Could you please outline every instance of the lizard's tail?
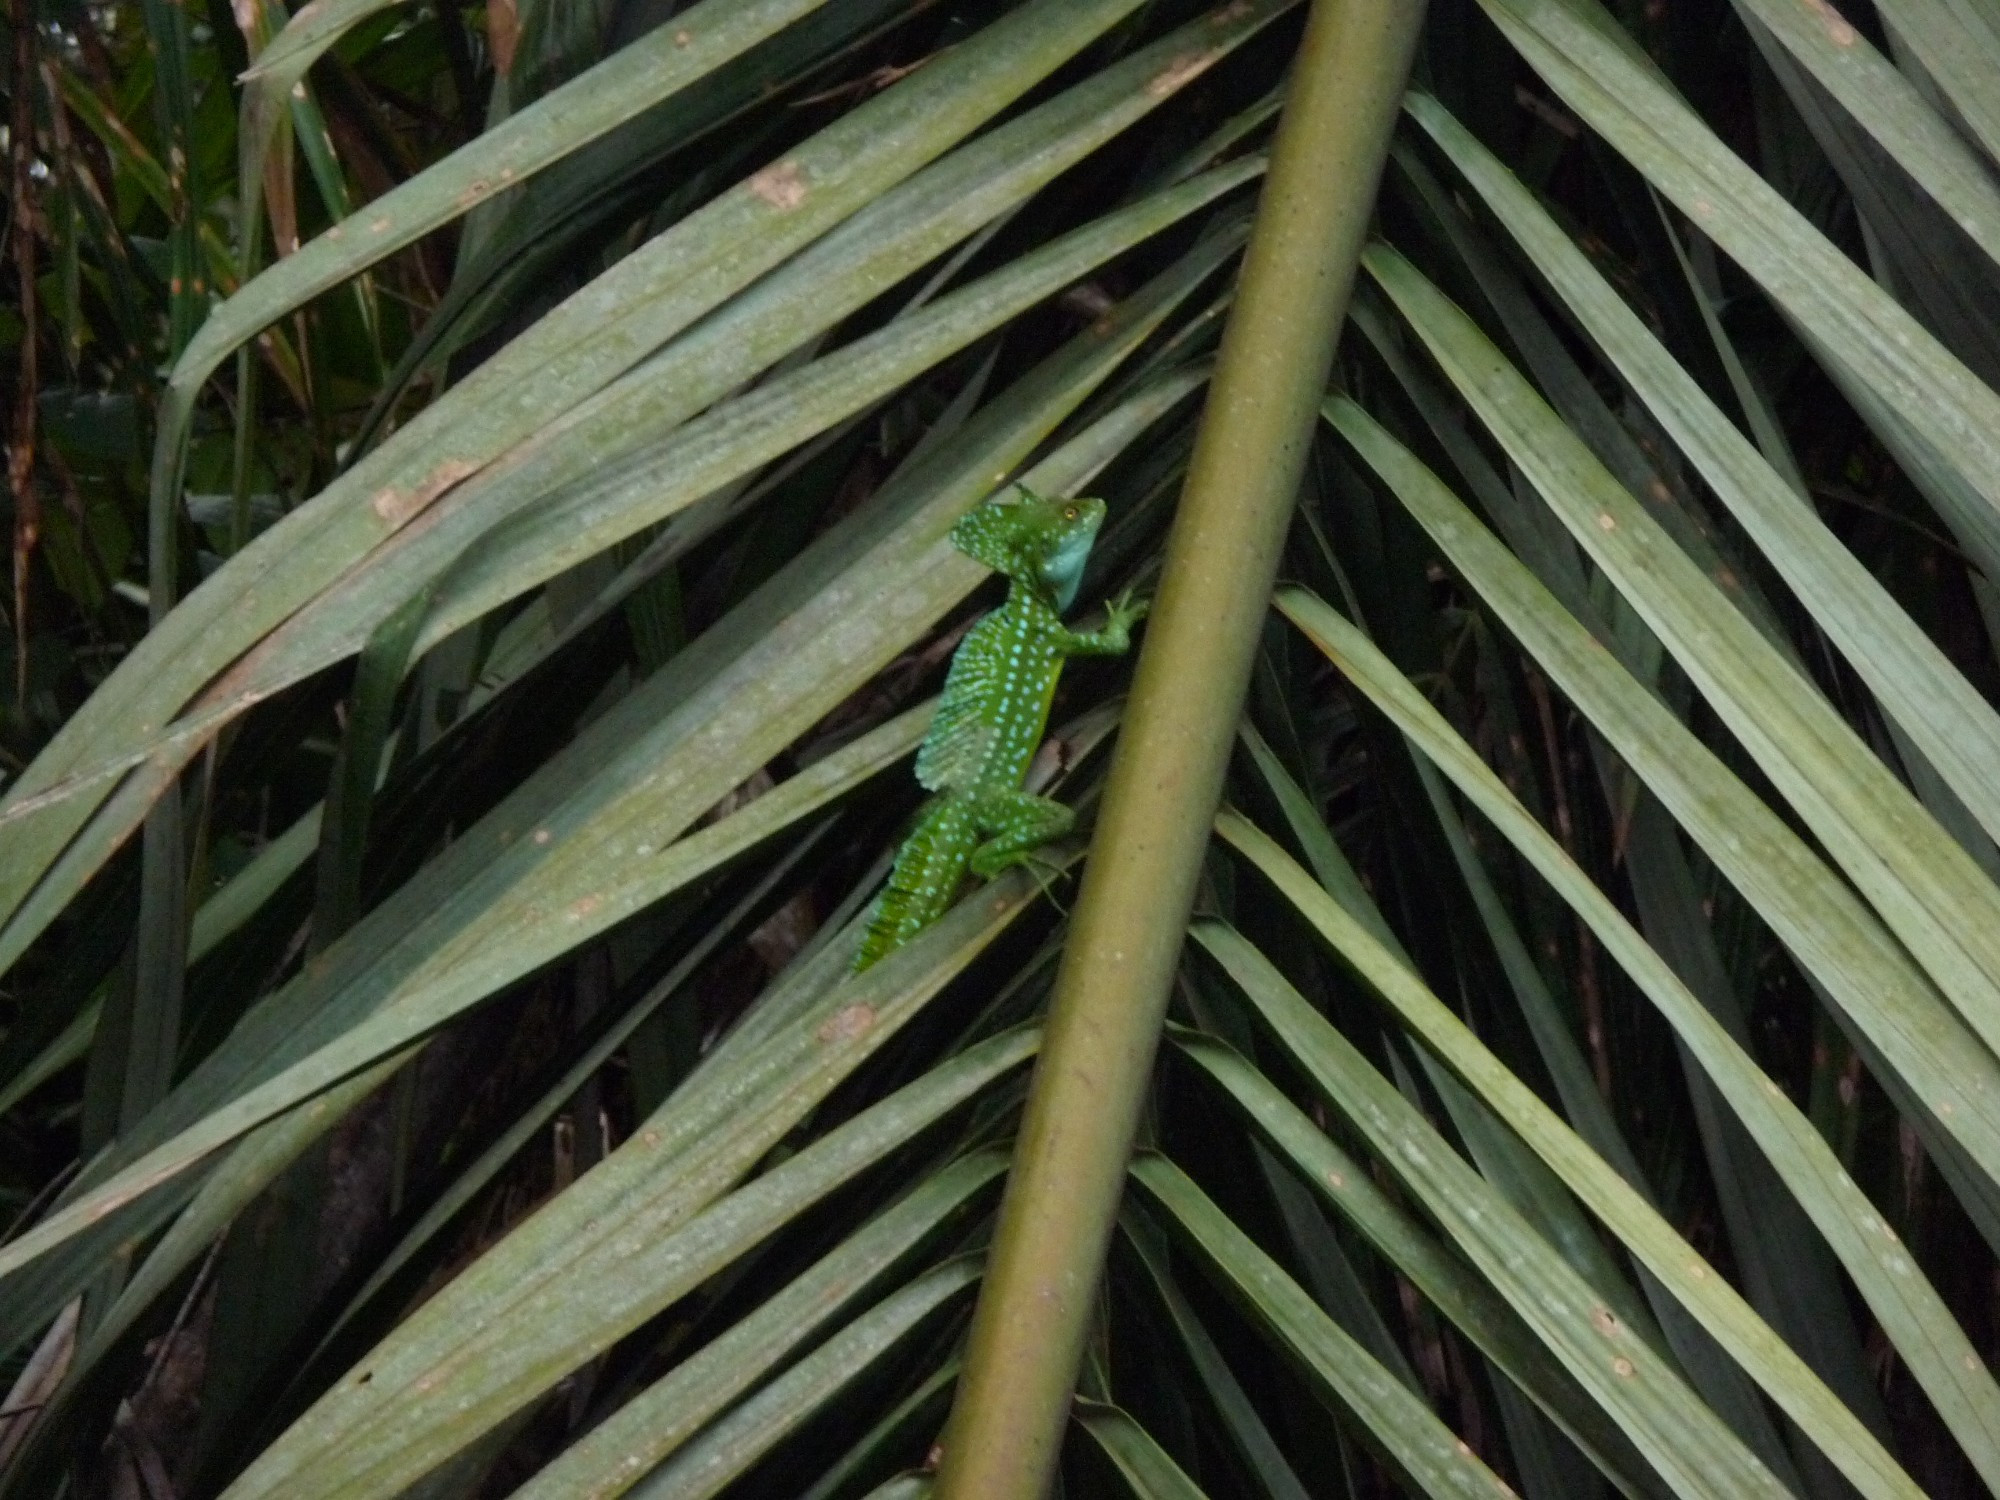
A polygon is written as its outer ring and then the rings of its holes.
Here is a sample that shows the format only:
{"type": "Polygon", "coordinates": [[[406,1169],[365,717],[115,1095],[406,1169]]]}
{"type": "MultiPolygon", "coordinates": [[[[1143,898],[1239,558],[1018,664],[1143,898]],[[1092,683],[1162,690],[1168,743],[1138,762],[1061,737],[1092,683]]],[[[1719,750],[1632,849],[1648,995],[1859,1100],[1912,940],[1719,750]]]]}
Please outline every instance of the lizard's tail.
{"type": "Polygon", "coordinates": [[[859,973],[937,920],[951,906],[965,875],[977,833],[966,799],[948,794],[937,798],[925,809],[899,851],[882,897],[876,904],[852,967],[859,973]]]}

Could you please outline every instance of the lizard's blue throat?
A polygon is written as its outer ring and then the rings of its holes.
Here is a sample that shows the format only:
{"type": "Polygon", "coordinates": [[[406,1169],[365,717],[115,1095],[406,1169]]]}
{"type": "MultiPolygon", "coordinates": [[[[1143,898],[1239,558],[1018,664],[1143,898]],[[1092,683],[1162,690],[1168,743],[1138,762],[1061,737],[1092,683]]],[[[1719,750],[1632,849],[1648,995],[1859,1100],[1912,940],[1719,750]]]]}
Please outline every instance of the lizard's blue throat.
{"type": "Polygon", "coordinates": [[[1096,533],[1096,527],[1078,527],[1065,535],[1044,561],[1039,571],[1059,613],[1067,612],[1077,596],[1096,533]]]}

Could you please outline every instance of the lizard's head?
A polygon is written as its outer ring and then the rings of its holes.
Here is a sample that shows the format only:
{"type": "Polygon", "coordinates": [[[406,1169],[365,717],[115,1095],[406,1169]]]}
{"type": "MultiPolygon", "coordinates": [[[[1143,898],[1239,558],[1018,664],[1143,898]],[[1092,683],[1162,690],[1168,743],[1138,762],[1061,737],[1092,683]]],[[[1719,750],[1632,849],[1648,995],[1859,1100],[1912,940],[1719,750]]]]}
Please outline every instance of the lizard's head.
{"type": "Polygon", "coordinates": [[[954,526],[950,540],[962,551],[1016,581],[1027,583],[1044,593],[1057,611],[1067,610],[1077,594],[1092,545],[1107,511],[1102,499],[1047,499],[1017,485],[1018,498],[990,501],[972,510],[954,526]]]}

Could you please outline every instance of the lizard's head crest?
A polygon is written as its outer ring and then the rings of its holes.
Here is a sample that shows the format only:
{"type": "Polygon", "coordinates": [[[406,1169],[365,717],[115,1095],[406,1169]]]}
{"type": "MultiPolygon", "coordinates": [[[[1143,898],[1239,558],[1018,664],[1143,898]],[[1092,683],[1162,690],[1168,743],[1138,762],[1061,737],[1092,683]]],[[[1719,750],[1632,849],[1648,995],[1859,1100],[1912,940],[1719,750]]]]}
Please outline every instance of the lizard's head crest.
{"type": "Polygon", "coordinates": [[[1089,498],[1047,499],[1017,485],[1018,499],[989,501],[968,513],[952,528],[951,542],[962,551],[1018,582],[1028,583],[1043,591],[1057,611],[1067,610],[1077,594],[1092,545],[1107,512],[1103,500],[1089,498]]]}

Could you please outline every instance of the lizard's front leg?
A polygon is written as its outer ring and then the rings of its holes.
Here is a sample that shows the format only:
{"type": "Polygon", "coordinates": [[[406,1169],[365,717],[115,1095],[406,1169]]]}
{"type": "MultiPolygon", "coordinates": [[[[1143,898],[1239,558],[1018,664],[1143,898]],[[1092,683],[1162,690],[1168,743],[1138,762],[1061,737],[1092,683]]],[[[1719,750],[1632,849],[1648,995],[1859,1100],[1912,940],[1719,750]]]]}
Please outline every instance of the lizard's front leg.
{"type": "Polygon", "coordinates": [[[1027,864],[1034,849],[1068,832],[1074,824],[1075,813],[1064,804],[1022,791],[989,794],[981,799],[975,813],[980,830],[993,835],[972,853],[971,870],[982,879],[991,879],[1011,864],[1027,864]]]}
{"type": "Polygon", "coordinates": [[[1132,591],[1128,588],[1115,599],[1106,603],[1107,623],[1101,630],[1082,632],[1065,630],[1057,647],[1063,655],[1122,655],[1130,648],[1130,628],[1144,617],[1149,607],[1148,600],[1133,600],[1132,591]]]}

